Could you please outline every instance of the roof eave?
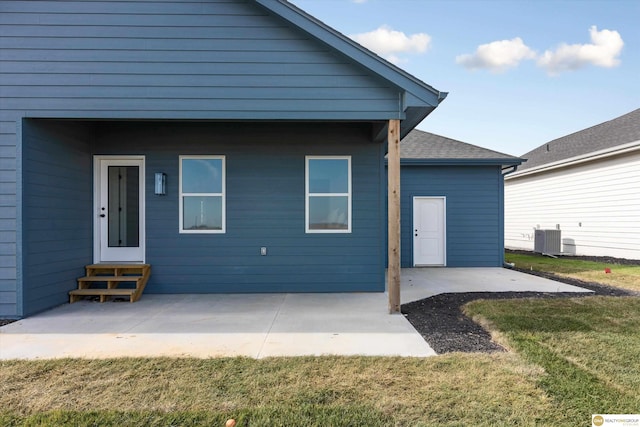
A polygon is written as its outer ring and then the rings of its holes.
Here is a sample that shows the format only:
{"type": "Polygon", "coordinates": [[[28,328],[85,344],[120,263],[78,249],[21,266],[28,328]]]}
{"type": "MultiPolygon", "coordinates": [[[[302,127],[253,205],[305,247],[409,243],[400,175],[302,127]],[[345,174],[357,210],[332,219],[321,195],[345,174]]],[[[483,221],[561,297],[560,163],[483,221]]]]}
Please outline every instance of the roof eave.
{"type": "MultiPolygon", "coordinates": [[[[413,125],[412,129],[446,98],[447,92],[441,92],[385,60],[297,7],[284,0],[253,0],[258,4],[292,24],[303,30],[316,39],[342,53],[347,57],[363,66],[400,89],[412,95],[421,101],[425,113],[419,121],[413,125]]],[[[399,120],[403,112],[399,110],[399,120]]],[[[414,107],[414,105],[405,106],[405,108],[414,107]]]]}
{"type": "Polygon", "coordinates": [[[436,106],[416,106],[410,105],[405,107],[405,117],[401,124],[400,135],[400,139],[402,139],[407,135],[434,110],[435,110],[436,106]]]}
{"type": "Polygon", "coordinates": [[[512,179],[530,175],[536,174],[589,162],[640,150],[640,140],[624,144],[614,147],[596,151],[582,155],[545,164],[516,172],[510,175],[507,179],[512,179]]]}
{"type": "Polygon", "coordinates": [[[434,165],[442,166],[463,165],[506,166],[512,166],[519,165],[525,160],[520,158],[506,158],[484,159],[451,158],[400,158],[401,165],[411,166],[434,165]]]}

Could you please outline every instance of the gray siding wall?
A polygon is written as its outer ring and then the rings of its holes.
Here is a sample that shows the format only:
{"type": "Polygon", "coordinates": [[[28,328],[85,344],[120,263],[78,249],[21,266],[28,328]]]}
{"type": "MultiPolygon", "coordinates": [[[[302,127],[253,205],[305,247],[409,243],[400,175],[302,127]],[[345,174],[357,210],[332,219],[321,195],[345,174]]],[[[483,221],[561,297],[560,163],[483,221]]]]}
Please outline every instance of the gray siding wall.
{"type": "Polygon", "coordinates": [[[403,166],[401,172],[401,263],[403,267],[413,267],[413,196],[446,196],[446,223],[447,267],[473,267],[477,266],[502,267],[504,253],[503,230],[504,205],[503,198],[503,179],[500,166],[403,166]]]}
{"type": "Polygon", "coordinates": [[[83,266],[92,262],[92,202],[92,158],[90,154],[90,134],[88,125],[64,123],[46,120],[25,120],[23,126],[23,197],[22,220],[23,227],[22,264],[22,302],[21,315],[29,315],[68,301],[68,291],[76,287],[75,279],[83,274],[83,266]]]}
{"type": "Polygon", "coordinates": [[[347,58],[332,52],[324,45],[285,25],[282,19],[269,15],[260,7],[244,0],[209,0],[205,1],[1,1],[0,6],[0,93],[3,99],[0,115],[12,119],[14,111],[22,111],[25,117],[111,118],[316,119],[385,119],[398,117],[399,92],[371,77],[347,58]]]}
{"type": "Polygon", "coordinates": [[[381,207],[384,203],[380,175],[381,145],[370,142],[370,125],[294,124],[147,124],[99,124],[94,154],[145,154],[147,175],[146,224],[147,262],[152,264],[152,276],[147,289],[151,293],[264,292],[384,291],[383,247],[381,207]],[[178,234],[178,180],[179,156],[194,154],[225,155],[226,159],[227,224],[225,234],[178,234]],[[305,234],[305,155],[352,155],[353,229],[352,234],[305,234]],[[156,171],[167,174],[167,196],[153,195],[153,175],[156,171]],[[268,256],[259,256],[263,246],[268,248],[268,256]]]}

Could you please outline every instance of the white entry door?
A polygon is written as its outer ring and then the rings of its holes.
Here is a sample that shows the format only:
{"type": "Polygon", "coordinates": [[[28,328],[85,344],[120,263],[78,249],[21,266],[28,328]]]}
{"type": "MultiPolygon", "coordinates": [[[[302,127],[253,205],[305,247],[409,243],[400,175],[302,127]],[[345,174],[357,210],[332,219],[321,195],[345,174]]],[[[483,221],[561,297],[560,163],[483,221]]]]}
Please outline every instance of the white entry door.
{"type": "Polygon", "coordinates": [[[446,265],[446,221],[445,217],[446,205],[446,201],[444,197],[414,197],[413,202],[413,214],[414,222],[413,235],[414,249],[413,253],[415,266],[442,266],[446,265]]]}
{"type": "Polygon", "coordinates": [[[94,262],[144,262],[145,255],[144,248],[144,157],[108,157],[95,157],[94,166],[95,166],[94,205],[96,220],[94,230],[94,262]]]}

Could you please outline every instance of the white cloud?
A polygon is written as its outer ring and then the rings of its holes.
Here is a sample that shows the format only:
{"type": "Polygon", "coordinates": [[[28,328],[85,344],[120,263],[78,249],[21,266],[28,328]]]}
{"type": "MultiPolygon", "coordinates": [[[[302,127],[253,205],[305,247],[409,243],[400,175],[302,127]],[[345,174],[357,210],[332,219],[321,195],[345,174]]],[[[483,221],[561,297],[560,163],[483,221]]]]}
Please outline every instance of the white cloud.
{"type": "Polygon", "coordinates": [[[402,32],[394,30],[388,26],[384,25],[370,32],[350,35],[351,38],[371,50],[384,57],[391,62],[398,63],[404,61],[396,54],[403,53],[424,53],[430,48],[431,38],[427,33],[417,33],[409,36],[402,32]]]}
{"type": "Polygon", "coordinates": [[[474,54],[464,54],[456,57],[456,62],[468,69],[486,69],[496,73],[503,72],[510,68],[516,67],[522,60],[533,59],[536,57],[536,53],[524,43],[521,38],[517,37],[510,40],[502,40],[480,45],[474,54]]]}
{"type": "Polygon", "coordinates": [[[576,70],[591,65],[608,68],[617,66],[621,62],[618,58],[624,45],[622,38],[617,31],[607,30],[598,31],[596,26],[592,26],[589,31],[592,44],[577,44],[569,45],[562,43],[555,51],[547,50],[538,58],[538,65],[547,70],[548,73],[553,75],[565,71],[576,70]]]}

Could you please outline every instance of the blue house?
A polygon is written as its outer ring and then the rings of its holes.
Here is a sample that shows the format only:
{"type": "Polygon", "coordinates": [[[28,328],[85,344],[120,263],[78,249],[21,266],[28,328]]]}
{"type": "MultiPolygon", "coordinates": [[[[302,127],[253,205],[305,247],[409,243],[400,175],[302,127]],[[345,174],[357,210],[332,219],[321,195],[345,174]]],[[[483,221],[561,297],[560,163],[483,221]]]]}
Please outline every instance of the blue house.
{"type": "Polygon", "coordinates": [[[2,1],[0,14],[0,317],[24,317],[66,302],[86,264],[139,263],[153,266],[146,293],[311,292],[378,291],[384,290],[386,211],[385,152],[395,153],[397,141],[425,118],[447,96],[366,50],[284,0],[130,1],[82,1],[2,1]]]}
{"type": "Polygon", "coordinates": [[[401,267],[428,266],[469,267],[502,267],[504,260],[504,176],[512,172],[522,163],[522,159],[423,131],[413,130],[402,140],[400,148],[401,164],[401,267]]]}

